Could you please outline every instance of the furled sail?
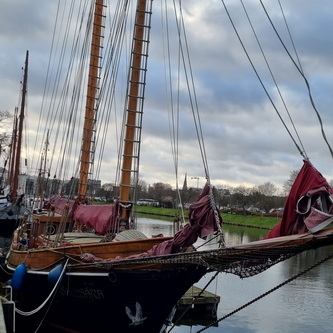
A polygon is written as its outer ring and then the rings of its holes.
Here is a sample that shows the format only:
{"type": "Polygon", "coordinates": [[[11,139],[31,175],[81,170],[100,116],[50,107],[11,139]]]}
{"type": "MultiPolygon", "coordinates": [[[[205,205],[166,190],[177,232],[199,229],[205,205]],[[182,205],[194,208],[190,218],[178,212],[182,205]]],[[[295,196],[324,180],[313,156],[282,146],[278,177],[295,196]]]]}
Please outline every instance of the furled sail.
{"type": "Polygon", "coordinates": [[[326,220],[328,225],[332,220],[333,209],[332,198],[333,190],[319,171],[317,171],[309,161],[304,160],[304,163],[292,187],[289,195],[286,201],[283,215],[281,220],[265,237],[265,239],[289,235],[304,233],[313,230],[311,229],[320,224],[323,228],[326,220]]]}

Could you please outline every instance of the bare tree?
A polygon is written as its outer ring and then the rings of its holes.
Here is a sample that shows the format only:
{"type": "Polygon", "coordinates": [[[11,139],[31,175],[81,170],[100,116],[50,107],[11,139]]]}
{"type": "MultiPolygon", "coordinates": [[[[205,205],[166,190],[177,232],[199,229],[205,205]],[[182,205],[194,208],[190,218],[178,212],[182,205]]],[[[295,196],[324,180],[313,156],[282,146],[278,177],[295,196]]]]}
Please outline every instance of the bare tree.
{"type": "Polygon", "coordinates": [[[146,182],[142,179],[140,177],[138,181],[137,194],[137,199],[146,198],[147,192],[148,187],[146,182]]]}
{"type": "Polygon", "coordinates": [[[233,188],[231,186],[225,185],[218,185],[212,189],[214,189],[214,196],[219,206],[225,207],[229,205],[230,203],[231,193],[233,192],[233,188]]]}
{"type": "Polygon", "coordinates": [[[287,195],[288,195],[292,186],[293,185],[298,174],[300,170],[295,170],[291,172],[288,180],[286,180],[283,186],[283,190],[286,196],[287,195]]]}
{"type": "Polygon", "coordinates": [[[173,191],[171,185],[166,183],[158,182],[156,183],[155,183],[151,186],[148,189],[149,196],[153,199],[158,200],[161,204],[162,202],[163,197],[169,196],[173,197],[173,191]]]}
{"type": "Polygon", "coordinates": [[[3,151],[5,147],[9,145],[11,136],[12,135],[7,132],[8,131],[10,127],[10,123],[12,120],[12,115],[10,112],[6,111],[0,111],[0,156],[3,151]]]}
{"type": "Polygon", "coordinates": [[[190,204],[196,201],[199,195],[200,194],[198,189],[190,187],[190,188],[185,189],[181,190],[181,198],[183,206],[185,207],[190,204]]]}
{"type": "Polygon", "coordinates": [[[262,185],[258,185],[257,188],[258,192],[266,196],[272,196],[276,195],[277,191],[277,187],[272,183],[271,182],[267,182],[262,185]]]}
{"type": "Polygon", "coordinates": [[[252,192],[252,188],[250,188],[243,186],[237,186],[239,187],[235,187],[233,193],[233,199],[236,204],[242,207],[244,214],[245,216],[246,214],[246,206],[251,202],[251,198],[250,196],[252,192]]]}

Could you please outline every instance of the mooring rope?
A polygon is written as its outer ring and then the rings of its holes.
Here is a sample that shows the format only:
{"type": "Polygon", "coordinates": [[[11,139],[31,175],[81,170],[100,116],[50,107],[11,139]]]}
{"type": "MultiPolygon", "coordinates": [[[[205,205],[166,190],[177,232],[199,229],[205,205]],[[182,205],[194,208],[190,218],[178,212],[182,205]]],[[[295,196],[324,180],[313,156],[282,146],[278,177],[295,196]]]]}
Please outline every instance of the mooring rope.
{"type": "Polygon", "coordinates": [[[291,282],[301,276],[327,261],[333,258],[333,252],[332,254],[321,260],[299,273],[286,280],[280,284],[271,289],[252,300],[248,302],[242,306],[236,309],[219,319],[211,323],[205,327],[197,331],[197,333],[202,332],[211,327],[215,325],[245,308],[254,303],[273,292],[285,285],[291,282]]]}
{"type": "Polygon", "coordinates": [[[54,293],[57,289],[62,279],[63,275],[65,272],[69,259],[70,258],[68,258],[57,281],[54,287],[49,295],[41,305],[35,309],[27,312],[19,310],[20,309],[15,308],[15,312],[23,316],[29,316],[34,314],[41,310],[47,303],[50,299],[54,293]]]}
{"type": "Polygon", "coordinates": [[[202,294],[207,288],[211,283],[211,282],[215,280],[216,276],[221,272],[216,272],[210,280],[209,280],[205,286],[200,292],[197,296],[193,297],[192,301],[183,312],[178,319],[174,322],[172,326],[169,330],[168,333],[171,332],[171,331],[180,321],[192,307],[192,306],[195,302],[202,294]]]}

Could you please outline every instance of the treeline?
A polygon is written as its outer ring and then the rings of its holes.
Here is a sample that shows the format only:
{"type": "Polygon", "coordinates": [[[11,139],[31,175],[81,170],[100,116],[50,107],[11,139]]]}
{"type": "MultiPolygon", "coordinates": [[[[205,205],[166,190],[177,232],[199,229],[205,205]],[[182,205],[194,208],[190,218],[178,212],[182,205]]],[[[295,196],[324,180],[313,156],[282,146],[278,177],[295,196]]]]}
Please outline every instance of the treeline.
{"type": "MultiPolygon", "coordinates": [[[[268,212],[273,208],[282,208],[285,200],[285,195],[279,195],[277,187],[273,184],[268,182],[262,185],[253,187],[239,186],[235,187],[225,186],[214,186],[213,191],[216,204],[220,209],[227,209],[231,208],[244,211],[257,211],[268,212]]],[[[192,187],[188,188],[184,188],[178,191],[172,188],[170,184],[158,182],[151,185],[146,185],[142,181],[138,188],[137,196],[137,200],[152,199],[159,203],[159,207],[170,208],[176,208],[180,205],[187,209],[190,204],[196,201],[202,189],[192,187]]],[[[117,197],[117,189],[108,184],[95,192],[97,197],[106,197],[108,201],[112,201],[113,197],[117,197]]]]}

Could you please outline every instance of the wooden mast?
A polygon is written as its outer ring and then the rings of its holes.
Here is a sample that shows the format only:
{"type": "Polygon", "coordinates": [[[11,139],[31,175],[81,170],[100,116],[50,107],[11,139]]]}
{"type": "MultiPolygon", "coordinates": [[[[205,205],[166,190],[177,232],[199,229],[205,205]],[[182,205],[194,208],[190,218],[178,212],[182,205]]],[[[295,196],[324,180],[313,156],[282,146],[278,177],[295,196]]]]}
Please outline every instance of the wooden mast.
{"type": "Polygon", "coordinates": [[[90,62],[87,93],[86,101],[85,116],[83,134],[82,146],[81,150],[80,173],[78,188],[78,197],[80,202],[84,203],[86,198],[88,183],[88,177],[93,157],[94,147],[92,147],[94,130],[96,115],[96,97],[98,88],[99,74],[100,69],[101,39],[102,25],[104,4],[104,0],[96,0],[95,5],[93,28],[92,34],[90,62]]]}
{"type": "Polygon", "coordinates": [[[27,89],[28,64],[29,51],[26,51],[26,56],[24,72],[22,91],[21,108],[19,118],[18,125],[17,144],[15,150],[15,162],[13,174],[13,185],[11,193],[12,193],[12,203],[15,203],[17,198],[18,180],[19,176],[20,162],[21,152],[22,138],[23,128],[24,114],[25,104],[27,89]]]}
{"type": "MultiPolygon", "coordinates": [[[[129,87],[127,113],[127,120],[125,134],[125,139],[123,157],[123,164],[121,172],[120,195],[120,202],[124,205],[131,205],[130,190],[136,184],[131,184],[131,174],[139,171],[133,169],[133,160],[134,158],[138,159],[139,149],[134,149],[136,144],[140,144],[136,138],[138,138],[137,131],[141,131],[141,120],[144,95],[145,77],[146,77],[148,49],[148,38],[150,26],[146,21],[150,22],[151,11],[146,10],[147,0],[138,0],[135,23],[134,38],[132,48],[132,53],[131,66],[129,78],[129,87]],[[149,19],[146,18],[149,14],[149,19]]],[[[123,209],[121,218],[125,219],[128,214],[127,209],[123,209]]]]}
{"type": "Polygon", "coordinates": [[[7,185],[9,185],[11,190],[12,189],[13,183],[13,179],[15,160],[15,153],[17,141],[17,137],[18,119],[18,107],[15,107],[12,135],[10,149],[9,161],[8,174],[7,185]]]}
{"type": "Polygon", "coordinates": [[[46,140],[44,144],[44,152],[41,157],[39,173],[38,178],[38,198],[40,199],[40,203],[41,207],[38,208],[42,208],[42,206],[46,189],[45,188],[45,178],[46,170],[47,156],[49,144],[49,129],[47,132],[46,140]]]}

